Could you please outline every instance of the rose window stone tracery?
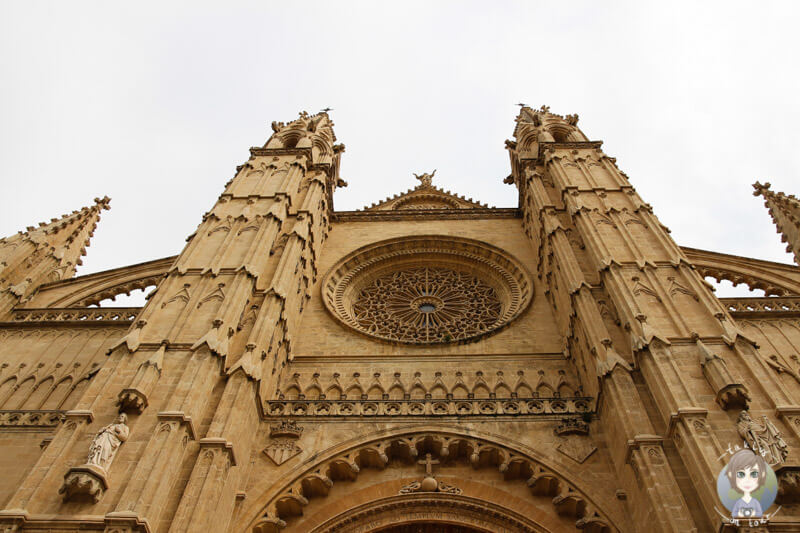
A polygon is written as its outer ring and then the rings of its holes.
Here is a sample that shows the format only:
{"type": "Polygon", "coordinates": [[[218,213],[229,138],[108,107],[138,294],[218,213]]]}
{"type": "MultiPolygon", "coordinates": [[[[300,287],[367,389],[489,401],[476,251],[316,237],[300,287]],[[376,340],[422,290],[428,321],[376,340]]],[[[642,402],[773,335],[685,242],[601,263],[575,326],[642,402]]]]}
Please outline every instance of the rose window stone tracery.
{"type": "Polygon", "coordinates": [[[353,312],[356,322],[371,334],[403,341],[431,343],[463,340],[487,331],[496,324],[501,315],[501,304],[493,287],[472,274],[441,267],[423,267],[397,271],[378,278],[360,292],[353,304],[353,312]]]}
{"type": "Polygon", "coordinates": [[[416,344],[434,344],[471,341],[499,330],[521,313],[532,298],[532,287],[525,271],[511,256],[494,247],[478,241],[449,237],[414,237],[387,241],[366,247],[344,258],[327,274],[322,286],[324,302],[329,311],[345,324],[363,334],[393,343],[416,344]]]}

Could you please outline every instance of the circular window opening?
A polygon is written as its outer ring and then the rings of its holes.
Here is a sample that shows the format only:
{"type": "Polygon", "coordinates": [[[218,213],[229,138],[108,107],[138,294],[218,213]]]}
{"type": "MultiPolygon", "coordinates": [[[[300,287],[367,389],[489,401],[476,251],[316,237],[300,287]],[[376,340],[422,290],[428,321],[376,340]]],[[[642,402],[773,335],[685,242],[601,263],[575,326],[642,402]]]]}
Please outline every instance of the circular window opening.
{"type": "Polygon", "coordinates": [[[420,237],[400,239],[368,246],[344,258],[327,274],[322,286],[325,304],[331,313],[347,325],[363,334],[396,343],[429,344],[471,341],[499,330],[520,314],[532,299],[532,287],[525,271],[514,258],[498,249],[477,241],[447,237],[420,237]]]}

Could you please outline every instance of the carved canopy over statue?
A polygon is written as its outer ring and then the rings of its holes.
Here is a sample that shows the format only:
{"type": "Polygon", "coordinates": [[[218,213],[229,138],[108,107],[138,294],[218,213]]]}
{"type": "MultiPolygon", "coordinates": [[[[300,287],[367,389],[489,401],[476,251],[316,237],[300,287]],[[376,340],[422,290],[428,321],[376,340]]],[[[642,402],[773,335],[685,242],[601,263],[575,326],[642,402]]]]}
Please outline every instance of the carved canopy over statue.
{"type": "Polygon", "coordinates": [[[87,464],[96,466],[107,471],[119,447],[129,437],[129,429],[126,423],[127,419],[127,415],[123,413],[116,418],[114,422],[100,429],[94,438],[90,447],[87,460],[87,464]]]}
{"type": "Polygon", "coordinates": [[[788,447],[777,428],[774,425],[766,416],[763,416],[763,424],[753,420],[747,411],[741,411],[737,423],[737,429],[740,435],[748,444],[753,451],[762,455],[769,464],[775,464],[783,462],[788,455],[788,447]]]}

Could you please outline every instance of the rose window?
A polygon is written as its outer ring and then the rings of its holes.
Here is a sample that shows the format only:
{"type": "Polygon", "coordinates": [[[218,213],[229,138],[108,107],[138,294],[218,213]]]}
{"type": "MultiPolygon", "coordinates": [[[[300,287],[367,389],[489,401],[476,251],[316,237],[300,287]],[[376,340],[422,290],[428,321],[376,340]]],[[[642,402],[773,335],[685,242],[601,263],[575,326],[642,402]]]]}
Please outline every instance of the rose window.
{"type": "Polygon", "coordinates": [[[501,315],[501,305],[494,288],[474,275],[446,268],[434,267],[424,267],[396,271],[378,278],[360,291],[353,304],[353,315],[358,325],[369,333],[384,338],[426,343],[456,341],[466,339],[487,331],[496,324],[501,315]]]}
{"type": "Polygon", "coordinates": [[[323,296],[327,308],[347,325],[363,334],[393,343],[427,344],[465,342],[499,330],[524,310],[531,298],[531,285],[523,269],[512,257],[484,243],[455,238],[420,237],[400,239],[370,246],[346,257],[330,271],[323,282],[323,296]]]}

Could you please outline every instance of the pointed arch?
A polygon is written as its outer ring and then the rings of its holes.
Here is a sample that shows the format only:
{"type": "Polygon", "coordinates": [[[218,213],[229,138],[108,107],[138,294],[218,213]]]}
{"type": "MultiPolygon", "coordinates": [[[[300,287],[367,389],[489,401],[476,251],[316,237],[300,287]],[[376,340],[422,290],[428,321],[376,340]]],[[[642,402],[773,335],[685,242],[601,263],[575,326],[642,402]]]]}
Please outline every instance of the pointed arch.
{"type": "Polygon", "coordinates": [[[474,398],[482,399],[486,399],[490,398],[490,390],[487,384],[483,381],[479,381],[474,387],[472,393],[474,398]]]}
{"type": "Polygon", "coordinates": [[[340,400],[343,395],[343,390],[339,384],[334,383],[326,389],[325,394],[326,399],[335,400],[340,400]]]}
{"type": "Polygon", "coordinates": [[[403,387],[398,383],[394,383],[390,388],[388,392],[389,398],[395,400],[402,400],[405,396],[405,391],[403,387]]]}
{"type": "Polygon", "coordinates": [[[18,385],[5,404],[5,409],[21,409],[25,402],[29,397],[34,389],[35,381],[34,376],[30,376],[18,385]]]}
{"type": "Polygon", "coordinates": [[[431,388],[430,394],[431,398],[436,399],[443,399],[447,398],[448,392],[442,383],[438,383],[431,388]]]}
{"type": "Polygon", "coordinates": [[[533,391],[529,385],[525,382],[521,382],[516,386],[515,392],[518,398],[529,398],[533,397],[533,391]]]}
{"type": "Polygon", "coordinates": [[[470,393],[466,386],[463,382],[461,382],[456,384],[453,388],[452,394],[454,399],[467,399],[470,393]]]}
{"type": "Polygon", "coordinates": [[[412,387],[410,391],[410,399],[423,399],[426,397],[427,391],[421,383],[417,382],[412,387]]]}
{"type": "Polygon", "coordinates": [[[13,391],[17,382],[17,376],[12,376],[4,381],[0,386],[0,406],[4,406],[2,407],[5,408],[6,400],[9,398],[13,391]]]}
{"type": "Polygon", "coordinates": [[[75,384],[71,389],[63,402],[62,401],[61,409],[68,410],[74,408],[80,398],[83,394],[89,383],[89,377],[85,377],[76,382],[75,384]]]}
{"type": "Polygon", "coordinates": [[[321,387],[316,383],[312,383],[305,391],[305,399],[315,400],[319,399],[322,393],[321,387]]]}
{"type": "Polygon", "coordinates": [[[288,400],[297,400],[302,396],[302,392],[297,384],[291,384],[284,392],[284,398],[288,400]]]}
{"type": "Polygon", "coordinates": [[[345,394],[347,398],[354,399],[362,398],[364,391],[362,386],[358,383],[352,383],[346,390],[345,394]]]}
{"type": "Polygon", "coordinates": [[[59,381],[53,389],[43,404],[42,409],[55,410],[61,408],[61,405],[70,391],[73,379],[71,376],[67,376],[59,381]]]}
{"type": "Polygon", "coordinates": [[[45,401],[51,392],[54,384],[54,377],[49,376],[38,383],[30,395],[28,399],[25,400],[23,406],[27,409],[41,409],[41,406],[45,401]]]}
{"type": "Polygon", "coordinates": [[[367,397],[370,399],[382,399],[385,392],[383,388],[380,384],[376,383],[371,386],[367,392],[367,397]]]}

